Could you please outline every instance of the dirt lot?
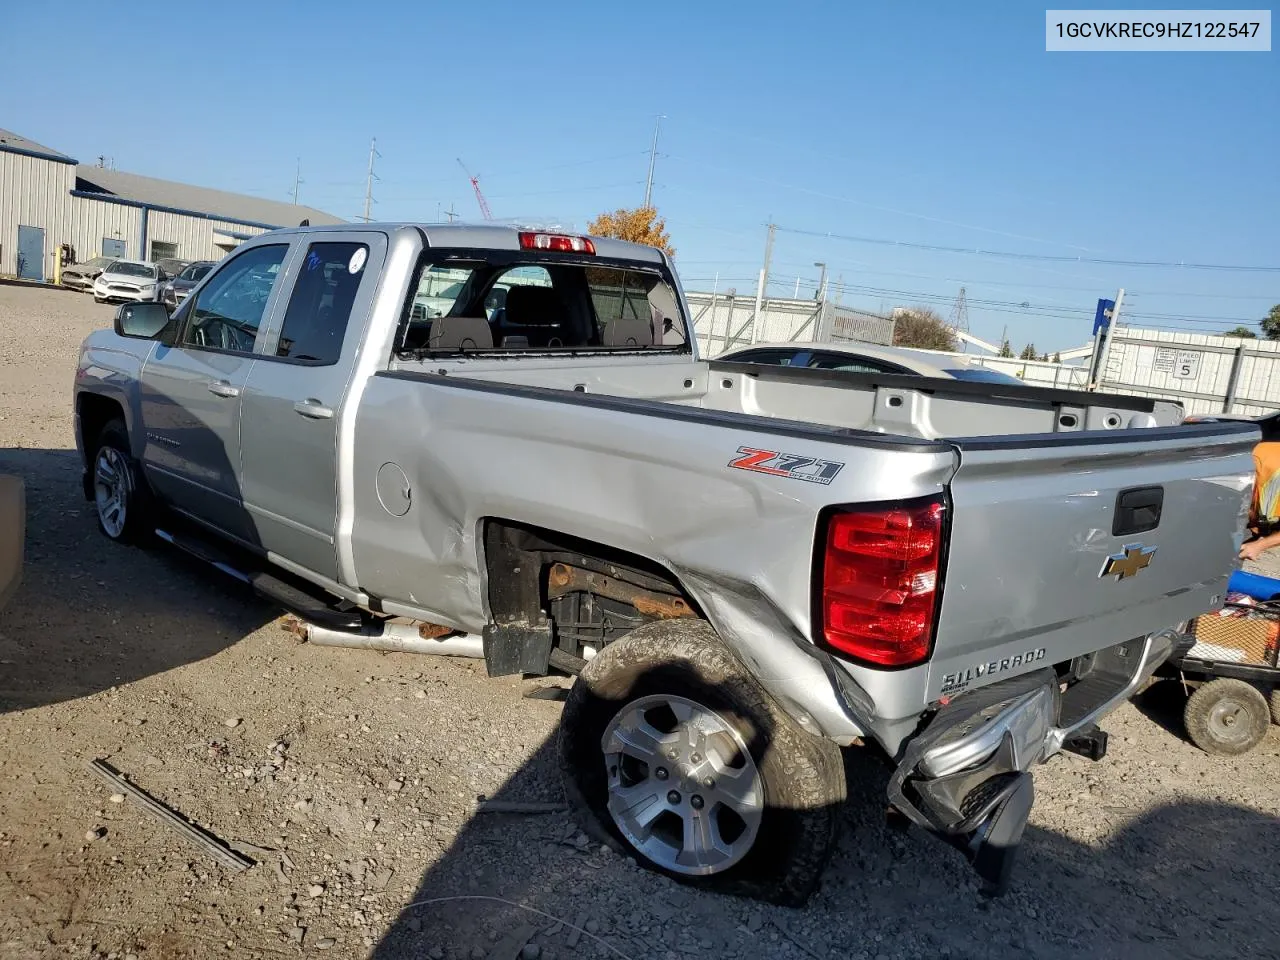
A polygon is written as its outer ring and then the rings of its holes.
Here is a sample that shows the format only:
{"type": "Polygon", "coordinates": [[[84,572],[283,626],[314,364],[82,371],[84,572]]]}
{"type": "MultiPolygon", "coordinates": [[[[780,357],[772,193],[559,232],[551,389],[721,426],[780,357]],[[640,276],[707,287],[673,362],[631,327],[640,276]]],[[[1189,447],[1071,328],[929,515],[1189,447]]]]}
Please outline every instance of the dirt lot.
{"type": "Polygon", "coordinates": [[[725,957],[1280,957],[1280,728],[1246,758],[1214,760],[1182,740],[1178,687],[1162,683],[1108,720],[1113,750],[1102,764],[1067,755],[1037,772],[1037,798],[1013,894],[993,903],[982,899],[960,856],[916,831],[898,833],[883,820],[885,769],[871,757],[850,753],[847,830],[821,891],[804,911],[698,894],[637,868],[587,841],[566,817],[475,814],[477,796],[558,801],[550,747],[560,710],[551,681],[488,681],[475,663],[308,647],[281,630],[276,613],[210,572],[167,552],[115,547],[99,535],[79,489],[69,400],[77,342],[112,315],[83,296],[0,285],[0,471],[23,474],[29,487],[28,561],[24,588],[0,618],[0,958],[149,958],[313,955],[378,958],[725,957]],[[237,874],[215,864],[87,772],[85,763],[103,756],[142,786],[227,840],[253,843],[256,866],[237,874]]]}

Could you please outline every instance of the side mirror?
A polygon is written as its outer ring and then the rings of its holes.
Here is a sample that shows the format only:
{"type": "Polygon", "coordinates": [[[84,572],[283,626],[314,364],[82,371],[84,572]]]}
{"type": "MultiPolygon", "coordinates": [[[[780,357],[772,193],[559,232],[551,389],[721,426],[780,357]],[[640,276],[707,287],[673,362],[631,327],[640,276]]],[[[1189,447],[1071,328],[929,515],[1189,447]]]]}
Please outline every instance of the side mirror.
{"type": "Polygon", "coordinates": [[[121,336],[144,339],[153,339],[161,333],[169,321],[169,316],[164,304],[156,302],[141,302],[121,305],[116,315],[114,325],[115,332],[121,336]]]}

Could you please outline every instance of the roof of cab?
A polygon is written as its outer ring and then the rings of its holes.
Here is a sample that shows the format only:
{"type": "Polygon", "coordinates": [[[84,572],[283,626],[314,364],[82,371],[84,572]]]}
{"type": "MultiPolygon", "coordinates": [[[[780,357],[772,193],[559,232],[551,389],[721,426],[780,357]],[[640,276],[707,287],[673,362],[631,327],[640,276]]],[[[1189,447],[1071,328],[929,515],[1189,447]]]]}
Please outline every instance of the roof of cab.
{"type": "MultiPolygon", "coordinates": [[[[576,231],[532,225],[487,223],[481,224],[454,223],[448,224],[435,224],[408,222],[375,222],[334,225],[314,225],[286,228],[272,233],[349,232],[371,229],[389,232],[403,228],[416,228],[424,234],[430,246],[507,250],[520,250],[519,233],[524,232],[539,232],[577,236],[589,236],[576,231]]],[[[663,261],[662,251],[650,246],[590,235],[596,250],[596,256],[659,263],[663,261]]]]}

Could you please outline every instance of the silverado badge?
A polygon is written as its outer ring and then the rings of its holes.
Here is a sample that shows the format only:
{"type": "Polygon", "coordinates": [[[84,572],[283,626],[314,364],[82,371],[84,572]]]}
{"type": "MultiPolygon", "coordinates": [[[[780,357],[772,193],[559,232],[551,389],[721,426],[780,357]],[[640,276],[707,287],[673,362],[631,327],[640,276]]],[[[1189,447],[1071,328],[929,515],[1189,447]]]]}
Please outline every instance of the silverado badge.
{"type": "Polygon", "coordinates": [[[1098,578],[1114,576],[1120,581],[1134,576],[1149,566],[1157,549],[1155,546],[1146,547],[1139,543],[1126,545],[1121,552],[1107,557],[1098,578]]]}

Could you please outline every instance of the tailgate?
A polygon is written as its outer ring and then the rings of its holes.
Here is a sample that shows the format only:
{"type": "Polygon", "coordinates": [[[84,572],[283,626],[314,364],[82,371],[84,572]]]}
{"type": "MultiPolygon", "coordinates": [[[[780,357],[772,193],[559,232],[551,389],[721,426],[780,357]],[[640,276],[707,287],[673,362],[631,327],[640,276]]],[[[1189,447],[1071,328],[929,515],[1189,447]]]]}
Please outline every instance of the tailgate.
{"type": "Polygon", "coordinates": [[[1254,473],[1252,452],[1259,430],[1249,423],[1219,423],[1111,432],[957,439],[960,466],[952,481],[951,532],[928,692],[931,699],[1046,666],[1173,626],[1222,603],[1247,520],[1254,473]]]}

